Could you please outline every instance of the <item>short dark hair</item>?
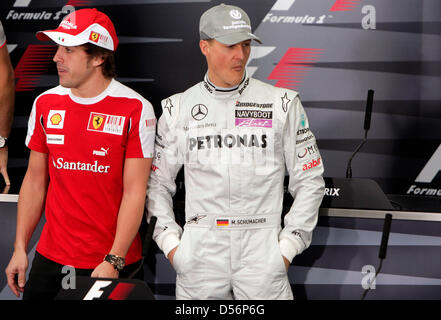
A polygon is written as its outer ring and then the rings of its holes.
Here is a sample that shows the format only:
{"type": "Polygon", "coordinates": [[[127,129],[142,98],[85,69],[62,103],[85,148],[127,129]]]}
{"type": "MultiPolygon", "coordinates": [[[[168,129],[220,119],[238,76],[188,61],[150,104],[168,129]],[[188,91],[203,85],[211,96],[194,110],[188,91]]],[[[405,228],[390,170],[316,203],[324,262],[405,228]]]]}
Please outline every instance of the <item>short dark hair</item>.
{"type": "Polygon", "coordinates": [[[103,76],[107,78],[112,78],[116,77],[116,70],[115,55],[113,51],[94,45],[90,43],[83,44],[83,46],[86,53],[91,57],[96,57],[101,56],[104,60],[101,66],[102,70],[103,76]]]}

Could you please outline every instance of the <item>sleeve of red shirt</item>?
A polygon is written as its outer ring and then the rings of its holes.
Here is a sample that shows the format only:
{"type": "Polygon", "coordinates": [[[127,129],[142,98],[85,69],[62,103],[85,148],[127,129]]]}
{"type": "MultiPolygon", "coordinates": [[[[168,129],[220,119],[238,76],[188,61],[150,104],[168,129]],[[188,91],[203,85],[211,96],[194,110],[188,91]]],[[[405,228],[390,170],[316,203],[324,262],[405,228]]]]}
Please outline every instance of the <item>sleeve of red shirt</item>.
{"type": "Polygon", "coordinates": [[[140,101],[142,106],[136,109],[132,114],[129,120],[130,122],[130,129],[128,135],[126,151],[126,158],[153,158],[156,127],[156,119],[152,105],[147,100],[143,99],[140,101]]]}
{"type": "Polygon", "coordinates": [[[39,103],[38,97],[34,102],[30,116],[28,122],[28,129],[25,144],[26,142],[26,146],[32,150],[37,151],[43,153],[48,153],[48,149],[46,141],[46,134],[42,124],[44,123],[43,118],[42,109],[39,103]]]}

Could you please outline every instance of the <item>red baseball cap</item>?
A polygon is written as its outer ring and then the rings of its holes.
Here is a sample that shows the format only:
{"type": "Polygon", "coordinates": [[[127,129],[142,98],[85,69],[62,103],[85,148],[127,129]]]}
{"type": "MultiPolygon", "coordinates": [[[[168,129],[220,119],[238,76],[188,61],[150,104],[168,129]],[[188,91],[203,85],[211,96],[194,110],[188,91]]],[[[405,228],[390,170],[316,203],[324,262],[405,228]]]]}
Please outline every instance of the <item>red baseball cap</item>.
{"type": "Polygon", "coordinates": [[[58,28],[51,30],[40,31],[36,33],[37,39],[44,41],[51,40],[62,46],[78,46],[86,43],[90,43],[109,50],[115,51],[119,43],[113,23],[108,16],[94,8],[92,9],[82,9],[72,12],[63,19],[58,28]]]}

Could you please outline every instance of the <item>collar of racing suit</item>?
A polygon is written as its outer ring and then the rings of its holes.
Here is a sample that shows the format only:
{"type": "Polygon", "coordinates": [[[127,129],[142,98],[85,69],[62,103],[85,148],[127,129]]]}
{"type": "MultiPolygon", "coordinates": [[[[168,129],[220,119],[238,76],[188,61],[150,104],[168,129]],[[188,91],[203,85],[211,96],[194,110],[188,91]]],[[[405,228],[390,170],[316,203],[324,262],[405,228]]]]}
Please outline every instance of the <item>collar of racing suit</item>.
{"type": "Polygon", "coordinates": [[[245,71],[242,81],[236,86],[229,88],[222,88],[215,85],[209,80],[208,75],[208,71],[204,77],[203,86],[205,91],[210,95],[217,99],[230,99],[239,97],[243,92],[248,85],[250,79],[245,71]]]}

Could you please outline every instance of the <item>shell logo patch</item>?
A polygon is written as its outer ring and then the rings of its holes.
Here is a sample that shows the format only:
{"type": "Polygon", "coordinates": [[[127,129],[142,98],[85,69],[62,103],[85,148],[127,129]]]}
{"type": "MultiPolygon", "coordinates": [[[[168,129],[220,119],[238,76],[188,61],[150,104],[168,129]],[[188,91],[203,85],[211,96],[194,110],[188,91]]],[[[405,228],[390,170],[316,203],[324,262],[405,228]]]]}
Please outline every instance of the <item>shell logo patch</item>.
{"type": "Polygon", "coordinates": [[[62,120],[62,118],[60,114],[58,113],[54,114],[50,119],[51,123],[54,125],[58,125],[62,120]]]}
{"type": "Polygon", "coordinates": [[[66,110],[50,110],[48,114],[47,121],[47,128],[58,129],[63,129],[64,125],[65,115],[66,110]]]}

